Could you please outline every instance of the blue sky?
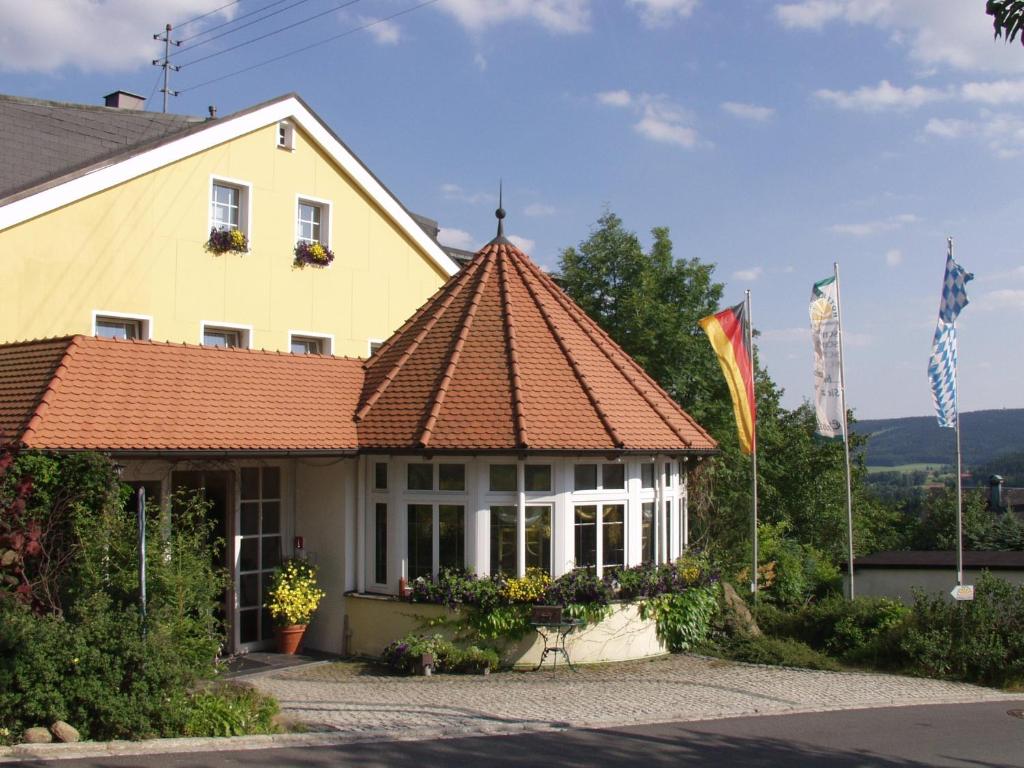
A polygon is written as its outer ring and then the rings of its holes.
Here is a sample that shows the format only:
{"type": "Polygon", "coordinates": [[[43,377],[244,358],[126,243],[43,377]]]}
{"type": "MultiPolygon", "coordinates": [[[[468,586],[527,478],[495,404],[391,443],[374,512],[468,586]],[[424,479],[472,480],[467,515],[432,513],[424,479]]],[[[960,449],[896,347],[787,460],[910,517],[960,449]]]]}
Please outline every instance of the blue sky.
{"type": "MultiPolygon", "coordinates": [[[[540,264],[553,269],[561,249],[583,239],[607,205],[645,239],[653,226],[670,226],[677,255],[715,262],[730,304],[751,288],[762,359],[792,407],[811,395],[811,348],[806,311],[811,285],[840,263],[847,344],[848,402],[861,418],[931,414],[925,370],[937,311],[947,235],[954,236],[957,260],[977,275],[960,322],[961,410],[1024,406],[1024,247],[1017,233],[1024,196],[1024,48],[995,41],[981,0],[441,0],[380,23],[421,0],[243,0],[175,33],[193,39],[173,60],[187,65],[172,77],[172,111],[203,115],[211,103],[223,115],[292,90],[300,93],[411,209],[439,219],[446,242],[472,250],[493,237],[498,178],[504,178],[508,229],[540,264]],[[191,87],[369,23],[373,26],[274,63],[203,87],[191,87]],[[209,42],[214,25],[247,23],[279,9],[273,17],[209,42]],[[233,51],[226,48],[326,11],[315,20],[233,51]]],[[[0,0],[0,93],[93,103],[116,87],[151,95],[151,109],[161,107],[152,60],[162,53],[152,34],[222,5],[229,0],[0,0]]]]}

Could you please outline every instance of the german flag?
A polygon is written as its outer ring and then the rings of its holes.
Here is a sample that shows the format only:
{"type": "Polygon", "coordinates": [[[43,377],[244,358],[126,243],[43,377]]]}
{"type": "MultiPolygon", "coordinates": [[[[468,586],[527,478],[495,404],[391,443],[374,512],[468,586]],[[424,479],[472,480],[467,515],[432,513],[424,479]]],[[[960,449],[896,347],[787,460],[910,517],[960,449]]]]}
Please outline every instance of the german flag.
{"type": "Polygon", "coordinates": [[[697,321],[706,333],[718,358],[732,397],[740,444],[744,453],[750,454],[754,449],[756,410],[750,352],[748,345],[748,321],[744,302],[702,319],[697,321]]]}

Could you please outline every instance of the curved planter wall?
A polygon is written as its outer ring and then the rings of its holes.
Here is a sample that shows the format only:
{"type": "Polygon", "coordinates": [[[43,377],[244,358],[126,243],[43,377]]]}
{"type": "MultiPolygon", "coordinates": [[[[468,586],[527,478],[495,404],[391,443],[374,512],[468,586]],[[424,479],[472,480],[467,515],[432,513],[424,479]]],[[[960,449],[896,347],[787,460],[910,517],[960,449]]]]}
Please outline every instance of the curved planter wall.
{"type": "MultiPolygon", "coordinates": [[[[422,628],[427,620],[446,618],[458,619],[458,613],[439,605],[403,602],[393,598],[368,595],[346,594],[346,608],[350,635],[348,649],[351,654],[378,658],[389,643],[410,633],[453,635],[450,627],[422,628]]],[[[613,604],[610,616],[598,623],[589,625],[572,633],[567,642],[567,649],[574,664],[582,664],[637,660],[665,654],[667,650],[657,635],[654,621],[641,619],[636,603],[613,604]]],[[[502,654],[504,662],[520,667],[533,667],[539,662],[543,646],[539,637],[532,632],[518,641],[505,644],[502,654]]],[[[554,656],[550,654],[546,663],[551,664],[554,656]]]]}

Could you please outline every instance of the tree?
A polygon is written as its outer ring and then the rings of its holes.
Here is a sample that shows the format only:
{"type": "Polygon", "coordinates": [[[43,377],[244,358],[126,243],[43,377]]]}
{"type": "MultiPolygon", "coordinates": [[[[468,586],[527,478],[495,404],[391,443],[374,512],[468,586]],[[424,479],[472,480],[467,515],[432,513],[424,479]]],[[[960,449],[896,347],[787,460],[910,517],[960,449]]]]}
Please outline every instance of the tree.
{"type": "MultiPolygon", "coordinates": [[[[694,539],[712,548],[725,563],[743,565],[750,540],[750,460],[740,452],[730,396],[715,355],[697,321],[719,309],[724,286],[713,279],[714,266],[696,258],[676,259],[667,227],[652,229],[653,244],[646,254],[638,239],[613,212],[605,211],[586,240],[560,254],[561,283],[570,295],[718,441],[722,455],[692,475],[690,515],[694,539]]],[[[755,349],[755,383],[758,413],[759,467],[759,498],[762,518],[799,542],[820,549],[835,561],[846,556],[845,474],[842,445],[814,439],[815,418],[807,403],[790,412],[781,406],[782,391],[758,363],[755,349]]],[[[893,511],[869,499],[860,486],[866,468],[858,461],[855,474],[858,552],[890,544],[893,511]]]]}
{"type": "MultiPolygon", "coordinates": [[[[995,38],[1003,38],[1005,42],[1009,43],[1013,42],[1024,27],[1024,0],[987,0],[986,7],[986,14],[993,17],[994,34],[995,38]]],[[[1024,35],[1021,35],[1021,42],[1024,46],[1024,35]]]]}

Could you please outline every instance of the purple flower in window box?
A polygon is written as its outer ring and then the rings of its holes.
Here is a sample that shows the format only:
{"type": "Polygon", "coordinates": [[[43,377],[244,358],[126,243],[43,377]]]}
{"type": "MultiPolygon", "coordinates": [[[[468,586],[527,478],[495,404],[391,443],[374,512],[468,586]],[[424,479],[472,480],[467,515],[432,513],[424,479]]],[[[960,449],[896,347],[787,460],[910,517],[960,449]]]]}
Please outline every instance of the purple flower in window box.
{"type": "Polygon", "coordinates": [[[207,251],[217,254],[221,254],[230,252],[241,253],[248,252],[248,241],[244,233],[237,228],[221,229],[215,227],[210,230],[210,235],[205,247],[207,251]]]}
{"type": "Polygon", "coordinates": [[[300,269],[309,266],[321,268],[326,267],[331,264],[334,259],[334,254],[328,247],[318,242],[310,242],[301,240],[295,245],[293,266],[300,269]]]}

